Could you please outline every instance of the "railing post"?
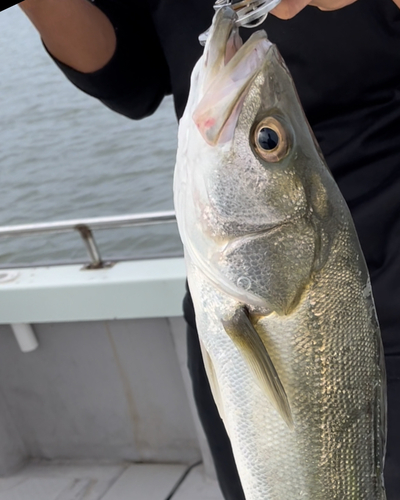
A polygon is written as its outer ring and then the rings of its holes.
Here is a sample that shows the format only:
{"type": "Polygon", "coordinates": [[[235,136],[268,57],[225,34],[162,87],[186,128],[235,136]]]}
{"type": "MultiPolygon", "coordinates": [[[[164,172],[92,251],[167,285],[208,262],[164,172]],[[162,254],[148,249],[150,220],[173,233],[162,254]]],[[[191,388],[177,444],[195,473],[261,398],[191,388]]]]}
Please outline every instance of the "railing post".
{"type": "Polygon", "coordinates": [[[87,226],[83,224],[80,224],[75,227],[80,234],[84,242],[90,258],[92,263],[87,267],[90,269],[95,269],[102,268],[104,264],[101,258],[101,256],[93,235],[91,229],[87,226]]]}
{"type": "Polygon", "coordinates": [[[32,234],[55,233],[59,233],[73,231],[79,232],[85,244],[91,263],[82,269],[100,269],[111,266],[113,262],[103,262],[93,234],[92,230],[96,229],[100,230],[127,227],[135,227],[176,222],[175,213],[172,211],[160,211],[151,213],[131,214],[115,216],[87,218],[31,224],[27,224],[10,226],[0,226],[0,238],[2,237],[32,234]]]}

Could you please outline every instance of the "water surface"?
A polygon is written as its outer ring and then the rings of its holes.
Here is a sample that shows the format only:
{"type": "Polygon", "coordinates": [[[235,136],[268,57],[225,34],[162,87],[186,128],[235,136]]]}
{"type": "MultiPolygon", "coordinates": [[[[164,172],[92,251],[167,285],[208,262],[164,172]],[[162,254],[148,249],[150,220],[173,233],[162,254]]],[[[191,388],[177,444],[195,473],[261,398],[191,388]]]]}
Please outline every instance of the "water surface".
{"type": "MultiPolygon", "coordinates": [[[[144,120],[133,121],[111,111],[96,100],[76,89],[64,76],[45,52],[37,33],[17,6],[0,12],[0,188],[1,192],[0,225],[20,224],[172,209],[172,178],[175,159],[177,126],[171,98],[166,98],[155,115],[144,120]]],[[[84,258],[86,253],[78,234],[68,234],[5,238],[0,238],[0,265],[44,261],[65,261],[84,258]]],[[[109,256],[122,256],[159,254],[180,251],[181,247],[175,225],[156,227],[100,231],[96,233],[102,254],[109,256]]]]}

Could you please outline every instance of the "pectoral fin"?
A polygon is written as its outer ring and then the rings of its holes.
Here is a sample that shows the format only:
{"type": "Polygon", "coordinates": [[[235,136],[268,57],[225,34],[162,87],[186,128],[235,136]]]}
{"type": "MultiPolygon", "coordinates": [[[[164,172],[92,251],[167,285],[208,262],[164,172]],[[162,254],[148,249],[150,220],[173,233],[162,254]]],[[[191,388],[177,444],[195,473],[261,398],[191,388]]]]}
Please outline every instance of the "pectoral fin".
{"type": "Polygon", "coordinates": [[[255,377],[259,385],[267,395],[271,403],[281,416],[291,430],[293,427],[293,422],[292,415],[286,393],[266,348],[247,315],[244,308],[236,309],[236,311],[232,318],[222,321],[225,330],[241,354],[250,370],[255,377]]]}

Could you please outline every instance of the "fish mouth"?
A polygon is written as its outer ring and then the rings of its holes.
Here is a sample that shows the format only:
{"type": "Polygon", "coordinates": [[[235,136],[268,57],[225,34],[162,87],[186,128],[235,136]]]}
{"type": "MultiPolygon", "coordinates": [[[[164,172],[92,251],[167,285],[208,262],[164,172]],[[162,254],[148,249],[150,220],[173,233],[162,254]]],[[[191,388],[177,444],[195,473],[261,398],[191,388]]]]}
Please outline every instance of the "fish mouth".
{"type": "Polygon", "coordinates": [[[193,114],[193,119],[199,131],[206,142],[212,146],[230,141],[233,137],[234,132],[241,109],[249,88],[254,80],[261,70],[265,62],[267,54],[273,45],[267,38],[265,31],[260,30],[252,34],[250,38],[243,44],[236,25],[237,15],[229,6],[220,9],[215,16],[205,48],[204,59],[202,89],[202,96],[193,114]]]}

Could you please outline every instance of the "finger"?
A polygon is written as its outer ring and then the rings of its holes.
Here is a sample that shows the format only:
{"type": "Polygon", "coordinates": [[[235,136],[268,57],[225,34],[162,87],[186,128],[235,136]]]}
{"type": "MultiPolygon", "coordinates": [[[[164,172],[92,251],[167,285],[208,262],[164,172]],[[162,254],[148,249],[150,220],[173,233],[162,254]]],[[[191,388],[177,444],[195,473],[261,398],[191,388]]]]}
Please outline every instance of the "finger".
{"type": "Polygon", "coordinates": [[[305,7],[310,3],[310,0],[282,0],[278,6],[271,10],[271,13],[279,18],[284,19],[289,19],[293,17],[301,11],[305,7]]]}
{"type": "Polygon", "coordinates": [[[311,0],[310,5],[317,7],[321,10],[327,11],[340,9],[351,4],[355,2],[357,0],[311,0]]]}

